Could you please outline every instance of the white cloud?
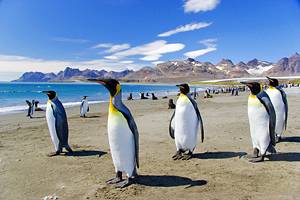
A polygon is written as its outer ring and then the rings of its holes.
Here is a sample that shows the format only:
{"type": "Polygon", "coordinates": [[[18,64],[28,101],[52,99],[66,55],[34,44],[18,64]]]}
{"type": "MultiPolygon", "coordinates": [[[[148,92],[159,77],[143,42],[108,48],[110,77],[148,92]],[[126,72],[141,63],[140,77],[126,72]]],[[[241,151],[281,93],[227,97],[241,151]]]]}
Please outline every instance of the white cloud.
{"type": "Polygon", "coordinates": [[[59,42],[76,43],[86,43],[90,41],[88,40],[79,38],[75,38],[59,37],[55,37],[51,39],[54,41],[59,42]]]}
{"type": "Polygon", "coordinates": [[[216,46],[217,39],[215,38],[209,38],[211,39],[207,39],[199,41],[199,43],[204,45],[208,47],[216,47],[217,45],[216,46]]]}
{"type": "Polygon", "coordinates": [[[126,61],[121,61],[118,63],[125,64],[131,64],[135,62],[130,60],[124,60],[126,61]]]}
{"type": "Polygon", "coordinates": [[[184,54],[186,57],[195,58],[217,50],[217,44],[216,46],[217,39],[215,38],[209,38],[211,39],[207,39],[199,41],[199,43],[204,45],[205,47],[206,45],[206,48],[192,51],[187,52],[184,54]]]}
{"type": "Polygon", "coordinates": [[[98,44],[92,47],[93,48],[102,48],[106,49],[105,52],[108,53],[113,53],[127,49],[131,48],[130,47],[130,44],[125,43],[123,44],[117,44],[105,43],[101,43],[99,44],[98,44]]]}
{"type": "Polygon", "coordinates": [[[163,54],[170,53],[182,50],[185,46],[184,44],[178,43],[172,43],[170,44],[166,42],[168,41],[162,40],[158,40],[153,42],[138,46],[136,46],[126,50],[114,53],[115,54],[110,55],[111,58],[116,58],[121,59],[130,56],[142,55],[143,57],[139,60],[150,61],[158,60],[163,54]]]}
{"type": "Polygon", "coordinates": [[[184,4],[184,11],[187,13],[191,12],[196,13],[200,12],[201,11],[206,12],[204,11],[209,11],[215,9],[216,7],[220,2],[220,0],[186,0],[184,4]]]}
{"type": "Polygon", "coordinates": [[[82,69],[80,70],[89,69],[101,69],[118,71],[126,69],[138,69],[144,66],[140,64],[131,63],[128,61],[115,61],[111,61],[103,59],[88,60],[82,61],[58,60],[48,60],[26,57],[22,56],[8,55],[0,55],[0,74],[4,74],[9,72],[13,72],[17,74],[34,71],[38,71],[46,73],[53,72],[57,72],[61,70],[64,70],[66,66],[82,69]]]}
{"type": "Polygon", "coordinates": [[[191,58],[195,58],[201,56],[210,52],[218,50],[215,48],[204,48],[206,49],[202,49],[193,51],[186,52],[184,55],[187,57],[191,58]]]}
{"type": "Polygon", "coordinates": [[[145,56],[141,58],[140,59],[140,60],[147,61],[154,61],[159,59],[162,55],[148,55],[146,56],[145,56]]]}
{"type": "Polygon", "coordinates": [[[116,60],[120,59],[116,56],[110,55],[112,56],[106,56],[103,58],[110,60],[116,60]]]}
{"type": "Polygon", "coordinates": [[[159,34],[158,37],[166,37],[182,32],[186,32],[196,30],[210,26],[212,23],[203,22],[200,22],[196,23],[192,23],[177,27],[178,28],[159,34]]]}
{"type": "Polygon", "coordinates": [[[163,61],[154,61],[156,62],[153,62],[151,63],[155,65],[160,64],[165,62],[163,61]]]}

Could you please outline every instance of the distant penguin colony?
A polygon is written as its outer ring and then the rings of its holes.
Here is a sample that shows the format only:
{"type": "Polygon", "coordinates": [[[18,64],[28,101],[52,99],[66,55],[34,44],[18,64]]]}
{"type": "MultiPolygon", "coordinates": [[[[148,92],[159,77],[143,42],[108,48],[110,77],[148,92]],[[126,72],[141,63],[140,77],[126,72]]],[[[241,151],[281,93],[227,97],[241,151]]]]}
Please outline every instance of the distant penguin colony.
{"type": "Polygon", "coordinates": [[[80,109],[80,117],[81,117],[85,118],[87,113],[88,111],[89,113],[89,105],[87,97],[89,96],[83,96],[83,98],[81,102],[80,109]]]}
{"type": "Polygon", "coordinates": [[[177,151],[175,155],[172,158],[175,160],[181,159],[186,160],[190,159],[195,148],[197,143],[198,137],[198,132],[200,127],[201,131],[201,140],[203,143],[204,137],[204,131],[202,119],[196,103],[189,93],[190,91],[188,84],[177,85],[180,90],[180,94],[177,101],[175,110],[171,118],[169,128],[169,133],[172,138],[175,139],[175,143],[177,151]]]}
{"type": "Polygon", "coordinates": [[[271,153],[276,153],[275,146],[276,145],[275,138],[275,130],[276,116],[274,108],[270,99],[266,92],[261,90],[261,85],[257,82],[241,82],[249,87],[251,93],[248,99],[248,114],[250,129],[251,136],[253,148],[253,154],[251,158],[250,162],[257,162],[264,161],[267,151],[271,153]]]}
{"type": "Polygon", "coordinates": [[[47,103],[46,114],[46,118],[51,138],[53,144],[55,149],[55,153],[51,153],[47,156],[55,156],[61,154],[64,147],[69,153],[73,152],[71,148],[68,143],[68,127],[67,116],[64,108],[62,104],[56,95],[56,91],[43,91],[43,93],[47,94],[48,98],[49,98],[47,103]]]}
{"type": "Polygon", "coordinates": [[[137,171],[136,167],[139,168],[139,135],[137,127],[135,122],[128,108],[123,104],[122,100],[121,87],[118,81],[114,79],[100,79],[102,80],[89,79],[90,81],[97,82],[101,84],[106,87],[110,94],[110,98],[107,127],[109,143],[113,161],[115,167],[116,177],[111,179],[106,182],[109,184],[116,184],[116,187],[122,188],[127,186],[131,184],[133,179],[137,176],[137,171]],[[124,172],[127,176],[127,179],[123,180],[122,175],[124,172]]]}
{"type": "MultiPolygon", "coordinates": [[[[104,86],[109,92],[110,96],[107,126],[109,144],[116,175],[114,178],[108,180],[106,184],[114,184],[118,187],[123,188],[131,184],[138,175],[137,170],[139,167],[139,133],[134,119],[131,113],[122,101],[121,85],[116,79],[89,79],[87,81],[96,82],[104,86]],[[127,178],[123,180],[123,174],[126,174],[127,178]]],[[[273,78],[267,77],[269,84],[269,88],[265,91],[262,90],[262,86],[257,82],[240,82],[249,87],[250,91],[248,99],[248,116],[253,150],[253,154],[249,156],[251,162],[262,162],[268,153],[276,153],[275,147],[276,142],[280,141],[282,134],[287,127],[288,107],[286,94],[279,86],[278,80],[273,78]]],[[[175,160],[187,160],[193,157],[193,152],[197,145],[199,131],[201,137],[201,141],[204,142],[204,128],[202,118],[196,102],[191,96],[189,84],[185,84],[176,85],[179,89],[179,93],[176,105],[173,103],[173,99],[169,99],[169,109],[175,109],[169,123],[169,134],[175,142],[176,152],[172,158],[175,160]]],[[[64,147],[69,153],[73,152],[68,143],[68,124],[66,112],[55,91],[43,91],[49,97],[46,109],[46,118],[52,142],[56,150],[48,156],[53,156],[61,154],[64,147]]],[[[81,103],[80,110],[80,117],[86,117],[89,107],[87,96],[84,96],[81,103]]],[[[29,107],[28,112],[28,117],[33,115],[35,102],[26,101],[29,107]]],[[[142,92],[141,99],[148,99],[142,92]]],[[[127,100],[132,100],[132,93],[127,100]]],[[[152,99],[157,99],[153,92],[152,99]]]]}
{"type": "Polygon", "coordinates": [[[276,124],[275,128],[276,138],[276,142],[279,142],[283,133],[287,126],[288,110],[288,104],[286,95],[282,88],[279,87],[279,83],[278,80],[273,78],[267,77],[269,81],[269,87],[266,91],[266,92],[270,98],[275,110],[276,116],[276,124]]]}

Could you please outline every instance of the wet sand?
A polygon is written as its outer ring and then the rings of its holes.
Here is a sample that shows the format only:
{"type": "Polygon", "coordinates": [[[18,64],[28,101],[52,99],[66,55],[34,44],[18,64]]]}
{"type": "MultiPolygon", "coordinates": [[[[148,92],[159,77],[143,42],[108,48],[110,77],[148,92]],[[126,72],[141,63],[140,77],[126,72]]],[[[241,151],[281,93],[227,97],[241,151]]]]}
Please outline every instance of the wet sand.
{"type": "Polygon", "coordinates": [[[197,99],[203,119],[205,128],[205,140],[203,144],[199,142],[193,159],[186,161],[174,161],[170,158],[176,151],[174,142],[168,135],[168,123],[173,111],[167,109],[168,99],[155,101],[149,100],[137,100],[125,102],[132,112],[138,126],[140,134],[140,162],[139,177],[134,184],[124,189],[119,189],[106,185],[105,181],[115,175],[109,150],[106,127],[108,104],[106,103],[92,105],[87,118],[79,118],[79,107],[66,109],[69,119],[70,134],[69,141],[75,152],[74,156],[64,155],[50,158],[45,155],[53,150],[43,111],[36,114],[36,118],[30,119],[25,117],[26,113],[13,114],[0,117],[0,199],[6,200],[31,199],[41,199],[47,196],[52,195],[64,200],[85,199],[240,199],[300,199],[300,193],[300,95],[292,92],[288,96],[290,109],[288,125],[284,141],[276,146],[278,153],[262,163],[251,164],[243,156],[252,151],[247,114],[247,94],[243,93],[237,97],[232,97],[228,94],[224,95],[216,95],[211,99],[197,99]]]}

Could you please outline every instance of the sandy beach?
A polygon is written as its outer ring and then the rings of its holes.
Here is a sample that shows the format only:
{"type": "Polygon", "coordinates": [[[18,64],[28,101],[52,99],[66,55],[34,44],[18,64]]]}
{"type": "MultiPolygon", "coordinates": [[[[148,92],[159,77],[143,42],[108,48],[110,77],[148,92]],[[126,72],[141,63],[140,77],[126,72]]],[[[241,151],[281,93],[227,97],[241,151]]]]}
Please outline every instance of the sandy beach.
{"type": "Polygon", "coordinates": [[[169,137],[168,128],[169,120],[173,111],[167,109],[168,99],[162,99],[157,101],[147,100],[125,101],[136,121],[140,134],[140,168],[138,172],[140,176],[134,184],[124,189],[119,189],[106,185],[105,181],[114,176],[114,169],[109,150],[106,127],[108,103],[92,104],[88,118],[79,118],[79,107],[67,108],[70,129],[69,142],[75,152],[73,156],[59,156],[50,158],[45,155],[54,150],[50,138],[44,112],[36,112],[35,119],[27,119],[23,113],[0,116],[0,199],[7,200],[42,199],[46,196],[57,196],[59,200],[104,199],[228,199],[300,199],[300,193],[300,106],[300,95],[293,91],[288,93],[289,115],[288,128],[285,134],[286,138],[276,146],[278,153],[262,163],[251,164],[243,156],[247,153],[252,152],[247,111],[247,92],[233,98],[230,94],[216,95],[211,99],[198,98],[197,101],[203,118],[205,131],[205,140],[203,144],[199,142],[193,159],[186,161],[174,161],[170,158],[176,151],[174,141],[169,137]]]}

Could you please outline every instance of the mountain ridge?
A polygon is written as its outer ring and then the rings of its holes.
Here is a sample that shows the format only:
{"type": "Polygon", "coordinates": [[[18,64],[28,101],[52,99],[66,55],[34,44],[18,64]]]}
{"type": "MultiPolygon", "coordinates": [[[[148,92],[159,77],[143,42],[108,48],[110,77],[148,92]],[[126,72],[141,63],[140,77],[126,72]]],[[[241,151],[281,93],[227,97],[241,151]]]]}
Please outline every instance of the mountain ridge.
{"type": "Polygon", "coordinates": [[[266,61],[259,60],[255,58],[247,62],[240,62],[236,64],[229,59],[222,59],[219,63],[215,64],[208,62],[201,62],[191,58],[184,60],[178,60],[168,61],[158,64],[154,67],[147,66],[135,71],[127,69],[119,72],[102,70],[93,70],[89,69],[81,70],[76,68],[66,67],[64,71],[61,71],[56,74],[52,73],[32,72],[26,72],[18,79],[13,82],[42,82],[65,81],[74,81],[89,78],[113,78],[127,82],[160,82],[195,81],[211,79],[237,78],[244,77],[252,77],[268,75],[300,75],[300,55],[296,53],[289,57],[284,57],[273,63],[266,61]]]}

